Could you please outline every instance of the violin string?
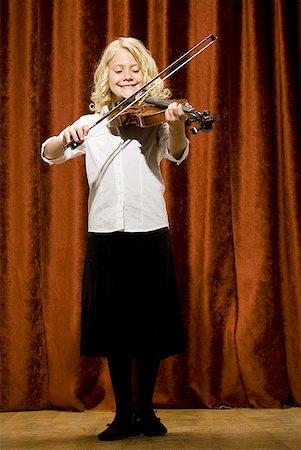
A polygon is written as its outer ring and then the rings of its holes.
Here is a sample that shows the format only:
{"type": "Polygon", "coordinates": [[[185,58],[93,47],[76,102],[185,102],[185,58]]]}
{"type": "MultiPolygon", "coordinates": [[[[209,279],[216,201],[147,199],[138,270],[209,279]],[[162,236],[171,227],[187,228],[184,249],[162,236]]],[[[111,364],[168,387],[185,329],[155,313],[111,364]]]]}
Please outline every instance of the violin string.
{"type": "MultiPolygon", "coordinates": [[[[119,112],[114,115],[106,122],[107,126],[112,122],[122,115],[125,111],[138,102],[160,84],[166,80],[178,71],[215,42],[218,37],[210,34],[198,43],[161,71],[134,94],[128,98],[124,99],[117,105],[112,109],[106,113],[97,121],[89,128],[89,132],[98,124],[103,121],[115,111],[119,109],[119,112]],[[179,65],[176,65],[181,61],[187,56],[207,41],[211,38],[211,41],[179,65]],[[177,66],[170,72],[162,78],[160,78],[161,75],[175,66],[177,66]],[[160,79],[146,91],[144,89],[158,79],[159,77],[160,79]],[[120,109],[124,104],[125,106],[120,111],[120,109]],[[133,100],[129,99],[133,98],[133,100]]],[[[72,141],[63,146],[64,150],[74,143],[73,139],[72,141]]],[[[94,134],[86,136],[85,141],[89,138],[94,134]]]]}

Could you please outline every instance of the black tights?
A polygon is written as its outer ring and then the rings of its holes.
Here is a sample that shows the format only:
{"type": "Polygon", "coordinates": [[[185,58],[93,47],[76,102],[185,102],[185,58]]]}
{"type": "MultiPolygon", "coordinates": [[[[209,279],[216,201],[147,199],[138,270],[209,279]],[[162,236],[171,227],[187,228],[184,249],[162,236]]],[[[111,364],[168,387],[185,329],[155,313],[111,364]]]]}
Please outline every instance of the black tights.
{"type": "MultiPolygon", "coordinates": [[[[133,412],[132,391],[132,369],[133,357],[108,357],[108,362],[110,374],[116,405],[116,416],[125,419],[131,420],[133,412]]],[[[138,357],[136,361],[137,387],[138,391],[137,394],[136,406],[141,410],[146,409],[152,406],[152,400],[159,368],[160,360],[156,358],[145,358],[138,357]]]]}

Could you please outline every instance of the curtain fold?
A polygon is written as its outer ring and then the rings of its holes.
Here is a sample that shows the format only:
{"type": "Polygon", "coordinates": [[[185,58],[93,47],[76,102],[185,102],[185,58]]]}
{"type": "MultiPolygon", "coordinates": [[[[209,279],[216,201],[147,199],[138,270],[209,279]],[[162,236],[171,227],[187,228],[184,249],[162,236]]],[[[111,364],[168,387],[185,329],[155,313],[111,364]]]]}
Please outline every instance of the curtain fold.
{"type": "Polygon", "coordinates": [[[186,98],[197,110],[209,109],[217,119],[212,132],[190,135],[191,151],[188,159],[178,167],[164,161],[163,168],[179,290],[188,344],[188,352],[162,361],[155,397],[156,407],[282,407],[286,405],[301,406],[301,224],[300,201],[301,184],[300,119],[300,29],[301,9],[299,1],[271,0],[189,0],[95,1],[1,0],[1,153],[0,205],[1,317],[1,409],[5,410],[113,408],[114,404],[106,361],[100,358],[79,358],[82,265],[85,252],[87,219],[87,188],[83,157],[59,166],[49,167],[40,159],[40,143],[88,111],[95,67],[107,42],[119,36],[131,35],[145,42],[161,69],[209,34],[219,36],[214,44],[167,81],[174,98],[186,98]]]}

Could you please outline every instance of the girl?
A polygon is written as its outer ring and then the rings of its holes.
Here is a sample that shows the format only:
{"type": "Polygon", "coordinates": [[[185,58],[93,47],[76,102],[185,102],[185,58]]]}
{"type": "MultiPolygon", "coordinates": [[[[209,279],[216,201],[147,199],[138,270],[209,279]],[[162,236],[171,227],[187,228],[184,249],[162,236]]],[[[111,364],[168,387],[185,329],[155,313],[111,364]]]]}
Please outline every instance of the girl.
{"type": "MultiPolygon", "coordinates": [[[[164,158],[179,164],[187,157],[189,144],[185,132],[185,115],[180,104],[172,103],[165,112],[165,120],[163,124],[143,129],[133,125],[109,128],[104,120],[89,132],[89,128],[105,113],[119,101],[130,97],[158,73],[156,65],[150,53],[139,40],[129,37],[116,39],[107,46],[95,71],[91,108],[94,113],[82,116],[58,135],[50,138],[42,144],[42,158],[49,164],[59,164],[80,155],[85,155],[86,170],[89,187],[88,212],[88,237],[82,284],[82,309],[81,356],[107,357],[116,405],[116,414],[112,423],[97,437],[101,440],[114,440],[140,434],[155,436],[167,434],[167,429],[156,415],[152,406],[152,401],[160,360],[174,354],[185,351],[185,342],[176,285],[167,213],[163,195],[164,187],[160,169],[160,161],[164,158]],[[132,365],[134,359],[137,375],[137,398],[134,406],[132,399],[132,365]],[[82,142],[75,150],[62,148],[71,141],[82,142]]],[[[149,95],[166,97],[169,93],[160,81],[149,95]]]]}

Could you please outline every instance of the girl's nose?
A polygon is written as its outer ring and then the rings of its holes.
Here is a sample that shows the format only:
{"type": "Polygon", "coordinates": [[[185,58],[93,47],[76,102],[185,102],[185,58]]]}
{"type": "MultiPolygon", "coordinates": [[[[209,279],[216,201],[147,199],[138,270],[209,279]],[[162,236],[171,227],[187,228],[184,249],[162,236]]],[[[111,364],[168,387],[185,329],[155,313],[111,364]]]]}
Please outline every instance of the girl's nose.
{"type": "Polygon", "coordinates": [[[125,71],[124,76],[124,80],[132,80],[132,75],[130,71],[128,70],[129,71],[125,71]]]}

